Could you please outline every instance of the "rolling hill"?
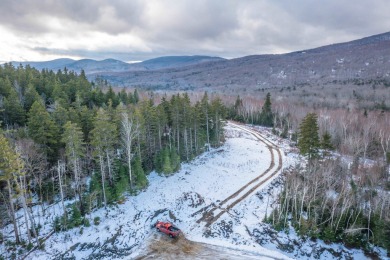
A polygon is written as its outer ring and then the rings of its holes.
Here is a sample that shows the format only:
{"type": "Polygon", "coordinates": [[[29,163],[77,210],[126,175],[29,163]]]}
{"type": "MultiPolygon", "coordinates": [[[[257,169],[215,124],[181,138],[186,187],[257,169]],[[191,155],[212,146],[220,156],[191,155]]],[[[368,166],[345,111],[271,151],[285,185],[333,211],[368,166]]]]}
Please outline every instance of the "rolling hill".
{"type": "Polygon", "coordinates": [[[183,67],[147,71],[108,73],[99,74],[104,78],[116,85],[123,86],[139,86],[152,90],[162,89],[167,90],[207,90],[229,92],[235,92],[239,90],[254,91],[291,86],[335,84],[371,84],[373,80],[390,84],[390,32],[373,36],[349,42],[330,45],[313,49],[277,55],[253,55],[235,59],[214,61],[183,67]]]}

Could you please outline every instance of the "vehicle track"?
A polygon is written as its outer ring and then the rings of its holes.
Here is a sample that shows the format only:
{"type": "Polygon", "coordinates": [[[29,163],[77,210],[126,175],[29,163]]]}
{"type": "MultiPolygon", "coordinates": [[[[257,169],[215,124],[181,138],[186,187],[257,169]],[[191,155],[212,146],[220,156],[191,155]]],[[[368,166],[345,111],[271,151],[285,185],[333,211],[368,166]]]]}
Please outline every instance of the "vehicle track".
{"type": "Polygon", "coordinates": [[[270,165],[265,171],[242,187],[237,191],[219,203],[209,205],[192,214],[194,216],[202,212],[204,213],[201,218],[197,220],[197,223],[204,221],[206,222],[205,226],[208,227],[220,218],[223,214],[227,212],[247,197],[280,171],[282,167],[282,156],[279,148],[275,144],[261,136],[258,132],[246,128],[242,126],[235,123],[230,122],[233,126],[253,135],[257,140],[265,144],[271,155],[271,160],[270,165]],[[278,158],[276,166],[275,164],[275,156],[274,152],[275,150],[278,158]],[[226,207],[221,207],[226,204],[226,207]]]}

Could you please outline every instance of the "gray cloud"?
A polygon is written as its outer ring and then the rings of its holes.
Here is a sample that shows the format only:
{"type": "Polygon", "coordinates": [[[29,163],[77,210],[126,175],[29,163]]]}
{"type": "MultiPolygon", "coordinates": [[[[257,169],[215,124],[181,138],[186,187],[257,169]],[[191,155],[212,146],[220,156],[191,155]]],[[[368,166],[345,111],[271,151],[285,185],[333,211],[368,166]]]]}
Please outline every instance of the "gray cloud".
{"type": "Polygon", "coordinates": [[[27,49],[30,55],[35,52],[36,56],[43,55],[99,58],[144,59],[162,55],[201,54],[234,57],[262,53],[280,53],[314,47],[358,38],[388,31],[390,27],[390,17],[387,12],[390,8],[388,0],[358,1],[338,0],[317,1],[307,0],[265,0],[261,1],[245,0],[196,0],[150,0],[146,1],[138,0],[127,1],[119,0],[106,1],[102,0],[85,1],[73,0],[58,1],[54,0],[2,0],[0,4],[0,27],[13,34],[6,47],[13,45],[27,49]]]}

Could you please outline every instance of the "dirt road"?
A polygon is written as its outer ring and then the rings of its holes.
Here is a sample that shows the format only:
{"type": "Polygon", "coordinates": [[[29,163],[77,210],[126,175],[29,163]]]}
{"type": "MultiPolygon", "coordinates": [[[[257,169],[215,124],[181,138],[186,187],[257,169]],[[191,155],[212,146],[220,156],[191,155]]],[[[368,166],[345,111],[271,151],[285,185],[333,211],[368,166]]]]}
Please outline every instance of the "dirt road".
{"type": "Polygon", "coordinates": [[[198,214],[202,214],[201,218],[197,220],[197,223],[206,222],[205,226],[208,227],[220,218],[224,213],[228,212],[236,205],[255,191],[262,187],[262,185],[268,181],[269,179],[278,174],[282,167],[282,156],[279,148],[273,143],[262,136],[256,131],[248,128],[248,127],[241,125],[235,123],[229,122],[230,125],[235,127],[252,135],[259,141],[265,144],[267,148],[271,155],[270,165],[265,171],[242,187],[237,191],[219,203],[217,204],[212,204],[205,207],[192,214],[192,216],[196,216],[198,214]]]}

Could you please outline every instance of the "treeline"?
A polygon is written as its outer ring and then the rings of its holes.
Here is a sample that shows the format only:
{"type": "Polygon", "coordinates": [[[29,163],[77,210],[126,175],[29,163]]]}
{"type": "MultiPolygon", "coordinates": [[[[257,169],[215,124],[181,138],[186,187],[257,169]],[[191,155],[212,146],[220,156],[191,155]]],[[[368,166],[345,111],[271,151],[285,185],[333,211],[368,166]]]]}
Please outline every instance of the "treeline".
{"type": "Polygon", "coordinates": [[[128,93],[124,90],[116,94],[110,86],[103,92],[102,82],[89,83],[83,72],[77,74],[66,69],[55,72],[46,70],[38,71],[28,66],[15,68],[10,63],[0,67],[0,117],[3,129],[0,134],[0,193],[0,207],[7,209],[8,214],[0,219],[1,226],[12,222],[14,229],[14,242],[19,243],[26,238],[31,245],[35,239],[38,245],[39,225],[32,216],[31,205],[40,204],[42,215],[46,213],[45,203],[61,202],[63,213],[61,218],[57,218],[54,224],[55,230],[61,230],[84,224],[88,225],[89,221],[83,217],[93,209],[123,200],[123,192],[136,193],[147,185],[146,175],[154,169],[163,174],[170,174],[180,169],[180,163],[191,159],[213,146],[219,146],[223,141],[223,120],[226,116],[226,109],[219,98],[210,101],[206,92],[197,103],[192,103],[186,94],[163,97],[157,105],[152,99],[140,100],[137,90],[128,93]],[[26,223],[20,229],[15,213],[22,207],[26,223]],[[74,199],[73,205],[65,205],[65,200],[74,199]]]}
{"type": "Polygon", "coordinates": [[[301,123],[308,114],[315,113],[318,124],[318,132],[321,145],[324,140],[335,151],[345,155],[349,155],[356,158],[378,160],[383,162],[390,161],[390,112],[382,109],[373,110],[363,109],[336,109],[328,108],[314,109],[305,105],[304,103],[295,104],[291,101],[286,99],[281,100],[279,95],[273,98],[271,107],[270,94],[268,93],[263,101],[248,98],[244,99],[237,97],[233,105],[229,108],[229,118],[250,124],[254,124],[266,126],[273,128],[273,133],[283,138],[288,138],[297,144],[301,123]]]}
{"type": "Polygon", "coordinates": [[[263,106],[260,110],[257,106],[245,106],[243,99],[238,95],[235,101],[234,105],[230,106],[228,115],[230,119],[250,124],[263,125],[261,126],[273,127],[274,123],[275,113],[272,111],[271,94],[267,93],[263,106]]]}

